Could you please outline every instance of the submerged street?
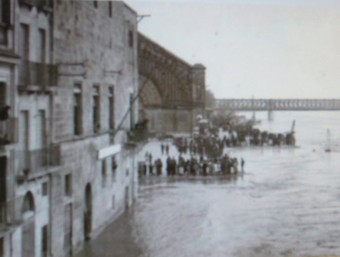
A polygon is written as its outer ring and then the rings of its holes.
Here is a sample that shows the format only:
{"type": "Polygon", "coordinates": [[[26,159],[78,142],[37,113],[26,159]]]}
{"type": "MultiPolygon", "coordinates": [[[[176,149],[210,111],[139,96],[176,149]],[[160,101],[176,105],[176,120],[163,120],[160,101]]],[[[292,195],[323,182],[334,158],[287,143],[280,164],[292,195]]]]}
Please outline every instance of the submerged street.
{"type": "MultiPolygon", "coordinates": [[[[225,149],[238,158],[244,157],[246,162],[244,175],[221,179],[214,177],[203,178],[165,177],[154,177],[142,178],[138,202],[127,212],[112,224],[96,239],[88,243],[78,257],[102,256],[161,257],[214,256],[246,257],[253,256],[333,256],[340,253],[340,246],[338,240],[340,236],[340,195],[339,152],[325,153],[320,142],[315,141],[307,144],[302,141],[310,136],[306,134],[300,137],[302,146],[297,148],[245,148],[225,149]]],[[[154,142],[145,147],[150,151],[160,151],[154,142]]],[[[300,129],[309,124],[300,124],[300,129]]]]}
{"type": "MultiPolygon", "coordinates": [[[[165,178],[157,181],[150,180],[141,187],[139,200],[137,204],[109,227],[100,237],[87,245],[81,256],[155,256],[159,257],[184,256],[307,256],[313,249],[313,256],[340,253],[340,248],[338,242],[340,235],[340,214],[339,189],[330,194],[330,187],[335,187],[340,177],[336,174],[330,176],[320,172],[321,167],[315,167],[315,172],[306,175],[303,171],[299,174],[287,174],[283,172],[263,171],[249,172],[243,177],[220,181],[213,179],[193,180],[165,178]],[[304,180],[305,175],[311,179],[304,180]]],[[[283,164],[276,160],[271,163],[272,169],[283,164]]],[[[275,155],[280,153],[269,152],[259,156],[275,155]]],[[[284,154],[292,157],[293,153],[285,152],[284,154]]]]}
{"type": "Polygon", "coordinates": [[[136,205],[115,222],[97,239],[89,243],[81,256],[194,256],[307,256],[313,250],[313,256],[340,253],[338,241],[340,234],[340,213],[339,190],[337,190],[337,182],[340,178],[330,160],[326,160],[327,167],[317,166],[314,159],[305,156],[295,157],[298,150],[290,150],[257,152],[258,156],[251,160],[255,167],[243,176],[221,181],[217,179],[153,178],[147,180],[141,187],[139,200],[136,205]],[[294,163],[288,165],[280,161],[279,155],[284,155],[294,161],[306,159],[299,166],[294,163]],[[271,159],[270,170],[260,170],[260,164],[265,159],[271,159]],[[277,167],[288,168],[288,166],[294,167],[295,172],[287,173],[277,167]],[[327,168],[327,174],[322,172],[323,168],[327,168]],[[314,166],[312,170],[302,168],[314,166]]]}

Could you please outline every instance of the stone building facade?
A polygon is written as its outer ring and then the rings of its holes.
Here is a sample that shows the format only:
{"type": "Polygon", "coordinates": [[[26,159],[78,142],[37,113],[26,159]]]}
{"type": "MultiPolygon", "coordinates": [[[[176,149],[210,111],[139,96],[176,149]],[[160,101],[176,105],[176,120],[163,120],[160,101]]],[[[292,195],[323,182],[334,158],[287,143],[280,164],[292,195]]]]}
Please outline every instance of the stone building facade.
{"type": "Polygon", "coordinates": [[[141,115],[149,120],[149,130],[157,133],[192,132],[196,122],[196,116],[199,114],[204,115],[205,105],[205,67],[200,64],[190,65],[161,46],[139,32],[138,47],[139,74],[141,93],[141,103],[140,107],[141,115]]]}
{"type": "Polygon", "coordinates": [[[136,197],[138,180],[135,167],[136,145],[130,142],[126,135],[138,120],[138,101],[135,101],[139,88],[137,56],[137,14],[124,3],[115,1],[12,0],[1,1],[0,46],[0,229],[0,256],[8,257],[33,256],[69,256],[82,246],[84,241],[95,236],[130,205],[136,197]],[[10,106],[9,112],[5,111],[5,106],[10,106]],[[8,112],[10,117],[1,115],[8,112]]]}

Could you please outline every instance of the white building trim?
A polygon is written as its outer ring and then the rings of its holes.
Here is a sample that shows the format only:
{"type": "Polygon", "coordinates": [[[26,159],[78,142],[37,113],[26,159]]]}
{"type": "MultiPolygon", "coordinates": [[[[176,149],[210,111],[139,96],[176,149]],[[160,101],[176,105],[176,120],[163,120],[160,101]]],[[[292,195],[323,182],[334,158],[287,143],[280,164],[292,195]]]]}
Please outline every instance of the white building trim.
{"type": "Polygon", "coordinates": [[[116,154],[120,152],[121,150],[121,144],[117,144],[98,150],[98,160],[100,160],[116,154]]]}

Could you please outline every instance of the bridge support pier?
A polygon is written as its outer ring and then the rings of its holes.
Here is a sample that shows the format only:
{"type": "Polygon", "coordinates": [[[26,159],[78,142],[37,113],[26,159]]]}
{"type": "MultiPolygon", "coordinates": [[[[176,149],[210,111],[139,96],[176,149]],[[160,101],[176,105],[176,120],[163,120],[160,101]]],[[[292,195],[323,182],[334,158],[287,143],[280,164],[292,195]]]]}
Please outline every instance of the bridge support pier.
{"type": "Polygon", "coordinates": [[[268,121],[273,121],[274,119],[274,111],[273,110],[269,110],[268,113],[268,121]]]}

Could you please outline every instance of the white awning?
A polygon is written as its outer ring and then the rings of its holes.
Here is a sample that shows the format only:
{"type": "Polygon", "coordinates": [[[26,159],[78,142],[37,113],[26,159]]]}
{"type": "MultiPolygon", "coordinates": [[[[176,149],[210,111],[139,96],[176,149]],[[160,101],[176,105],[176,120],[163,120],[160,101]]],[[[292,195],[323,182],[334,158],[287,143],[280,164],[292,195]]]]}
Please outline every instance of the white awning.
{"type": "Polygon", "coordinates": [[[112,145],[108,147],[98,150],[98,159],[100,160],[114,155],[120,152],[121,150],[121,145],[119,144],[115,144],[117,145],[112,145]]]}

